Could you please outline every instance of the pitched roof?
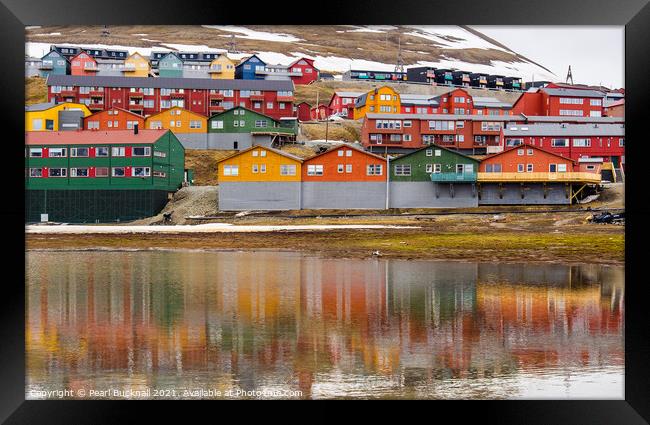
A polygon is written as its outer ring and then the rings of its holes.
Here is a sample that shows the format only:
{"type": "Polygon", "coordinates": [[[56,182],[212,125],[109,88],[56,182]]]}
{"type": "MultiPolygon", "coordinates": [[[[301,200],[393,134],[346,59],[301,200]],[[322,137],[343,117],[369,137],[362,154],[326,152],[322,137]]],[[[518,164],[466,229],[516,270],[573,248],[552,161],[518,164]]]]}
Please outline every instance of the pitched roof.
{"type": "Polygon", "coordinates": [[[245,90],[278,91],[294,91],[293,81],[287,80],[247,80],[225,79],[193,78],[143,77],[101,76],[87,76],[57,75],[49,74],[47,81],[48,86],[58,85],[65,86],[88,86],[111,87],[123,87],[127,88],[136,87],[148,88],[201,89],[222,89],[245,90]]]}
{"type": "Polygon", "coordinates": [[[532,148],[559,158],[575,163],[576,161],[570,158],[566,157],[534,145],[525,143],[523,144],[509,147],[500,152],[488,155],[483,158],[482,161],[488,159],[505,154],[512,151],[516,149],[527,148],[532,148]]]}
{"type": "Polygon", "coordinates": [[[67,145],[78,144],[82,145],[119,144],[150,144],[155,142],[169,131],[164,129],[156,130],[142,129],[136,135],[133,130],[121,130],[101,131],[91,130],[69,131],[47,131],[25,132],[25,145],[67,145]]]}
{"type": "Polygon", "coordinates": [[[268,150],[277,154],[297,161],[301,163],[305,160],[299,157],[277,149],[264,146],[254,145],[250,147],[223,158],[217,161],[217,164],[233,158],[243,154],[253,149],[260,148],[268,150]]]}
{"type": "Polygon", "coordinates": [[[238,67],[242,65],[247,62],[254,57],[256,57],[261,63],[266,64],[266,62],[265,62],[255,54],[252,55],[247,57],[243,57],[240,61],[239,64],[235,65],[238,67]]]}
{"type": "Polygon", "coordinates": [[[321,156],[340,149],[343,148],[349,148],[372,157],[374,157],[386,161],[386,158],[381,156],[364,150],[358,147],[348,144],[344,143],[339,145],[334,146],[327,150],[323,152],[315,154],[315,155],[305,159],[304,161],[306,162],[321,156]]]}
{"type": "Polygon", "coordinates": [[[146,118],[141,115],[130,111],[126,109],[114,106],[112,106],[104,110],[93,113],[85,118],[86,119],[92,118],[92,117],[100,114],[105,113],[111,110],[119,110],[119,111],[144,120],[146,118]]]}
{"type": "Polygon", "coordinates": [[[620,123],[624,123],[625,119],[622,117],[600,117],[558,116],[527,116],[522,114],[527,122],[552,123],[562,122],[571,123],[601,123],[605,124],[620,123]]]}
{"type": "Polygon", "coordinates": [[[341,91],[340,91],[335,91],[335,94],[340,97],[358,97],[364,94],[364,92],[341,91]]]}
{"type": "Polygon", "coordinates": [[[59,106],[73,110],[80,110],[87,109],[86,105],[78,103],[66,102],[58,102],[60,103],[52,102],[44,102],[46,103],[41,103],[29,105],[25,105],[25,112],[31,112],[42,111],[47,110],[59,106]]]}
{"type": "Polygon", "coordinates": [[[511,108],[512,104],[505,102],[503,102],[495,98],[491,97],[479,97],[475,96],[473,99],[474,106],[484,107],[501,108],[511,108]]]}
{"type": "Polygon", "coordinates": [[[179,110],[187,113],[193,116],[198,117],[201,119],[207,119],[204,115],[182,108],[178,106],[173,106],[172,108],[166,109],[154,114],[150,115],[146,118],[148,120],[162,115],[167,113],[172,110],[179,110]]]}
{"type": "Polygon", "coordinates": [[[222,115],[230,112],[236,109],[240,109],[248,111],[260,116],[267,118],[275,122],[279,121],[270,116],[254,110],[241,106],[235,106],[235,107],[228,109],[218,113],[216,113],[209,117],[208,120],[218,117],[222,115]]]}
{"type": "Polygon", "coordinates": [[[372,119],[408,119],[437,120],[456,120],[479,121],[521,121],[525,118],[521,115],[470,115],[448,114],[407,114],[367,113],[365,118],[372,119]]]}
{"type": "Polygon", "coordinates": [[[605,96],[605,94],[599,91],[595,90],[580,89],[558,88],[554,88],[543,87],[541,90],[552,96],[582,97],[588,97],[601,98],[605,96]]]}
{"type": "Polygon", "coordinates": [[[544,123],[543,124],[521,125],[510,125],[504,128],[503,132],[504,136],[624,136],[625,132],[624,124],[570,124],[544,123]]]}
{"type": "Polygon", "coordinates": [[[446,147],[440,146],[434,143],[423,147],[413,151],[400,156],[394,159],[395,160],[401,159],[410,156],[423,150],[435,148],[436,149],[442,149],[451,153],[468,159],[473,161],[477,163],[481,161],[472,157],[446,147]]]}

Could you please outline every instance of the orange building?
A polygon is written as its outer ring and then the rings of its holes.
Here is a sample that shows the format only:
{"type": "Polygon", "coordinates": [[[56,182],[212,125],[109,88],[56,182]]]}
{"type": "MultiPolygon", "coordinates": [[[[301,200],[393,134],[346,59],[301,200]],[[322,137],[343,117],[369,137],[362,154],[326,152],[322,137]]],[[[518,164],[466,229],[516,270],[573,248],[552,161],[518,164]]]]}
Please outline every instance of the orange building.
{"type": "Polygon", "coordinates": [[[84,128],[88,130],[122,130],[133,129],[136,123],[140,129],[144,129],[145,125],[145,120],[142,116],[121,108],[113,107],[110,109],[95,113],[89,116],[84,119],[84,128]]]}
{"type": "Polygon", "coordinates": [[[92,76],[97,75],[98,70],[98,66],[96,60],[91,56],[82,50],[80,53],[75,56],[71,59],[71,75],[90,75],[92,76]]]}
{"type": "Polygon", "coordinates": [[[575,164],[573,160],[561,156],[532,145],[525,144],[516,146],[499,153],[484,158],[479,165],[479,172],[484,173],[543,173],[572,172],[575,164]]]}

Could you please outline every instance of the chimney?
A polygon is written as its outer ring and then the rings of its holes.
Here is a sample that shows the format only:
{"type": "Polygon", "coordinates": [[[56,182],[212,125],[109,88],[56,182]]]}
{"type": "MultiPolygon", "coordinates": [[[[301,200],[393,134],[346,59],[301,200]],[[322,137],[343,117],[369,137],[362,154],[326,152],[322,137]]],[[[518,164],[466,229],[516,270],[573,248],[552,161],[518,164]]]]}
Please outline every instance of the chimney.
{"type": "Polygon", "coordinates": [[[133,130],[134,135],[137,135],[138,133],[138,123],[134,123],[133,130]]]}

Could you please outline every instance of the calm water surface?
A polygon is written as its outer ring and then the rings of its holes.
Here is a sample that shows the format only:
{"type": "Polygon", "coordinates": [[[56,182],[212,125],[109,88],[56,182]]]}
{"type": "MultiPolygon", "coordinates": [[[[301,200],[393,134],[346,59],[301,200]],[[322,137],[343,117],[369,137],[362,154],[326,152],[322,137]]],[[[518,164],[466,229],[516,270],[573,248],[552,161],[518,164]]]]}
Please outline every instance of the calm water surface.
{"type": "Polygon", "coordinates": [[[589,265],[490,264],[428,261],[325,259],[293,253],[266,252],[28,252],[27,261],[26,398],[80,398],[80,389],[87,398],[330,398],[334,397],[433,398],[623,398],[624,352],[624,267],[589,265]]]}

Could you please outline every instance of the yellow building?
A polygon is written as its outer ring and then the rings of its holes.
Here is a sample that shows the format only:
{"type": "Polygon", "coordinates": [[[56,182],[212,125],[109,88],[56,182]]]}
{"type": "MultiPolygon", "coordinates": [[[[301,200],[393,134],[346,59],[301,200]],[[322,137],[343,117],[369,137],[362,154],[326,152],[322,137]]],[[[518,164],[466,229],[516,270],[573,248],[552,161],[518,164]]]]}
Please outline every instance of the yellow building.
{"type": "Polygon", "coordinates": [[[92,114],[86,105],[78,103],[67,102],[59,103],[49,102],[25,106],[25,131],[54,131],[83,129],[82,119],[92,114]]]}
{"type": "Polygon", "coordinates": [[[136,52],[127,57],[124,61],[124,67],[122,70],[124,76],[129,77],[148,77],[151,72],[151,67],[148,59],[147,59],[138,53],[136,52]]]}
{"type": "Polygon", "coordinates": [[[210,63],[209,74],[212,79],[234,79],[235,73],[235,64],[225,55],[220,55],[210,63]]]}
{"type": "Polygon", "coordinates": [[[207,118],[199,114],[177,107],[172,108],[150,116],[145,121],[145,129],[168,129],[175,133],[207,133],[207,118]]]}
{"type": "Polygon", "coordinates": [[[225,182],[256,182],[260,181],[269,182],[300,182],[301,178],[301,167],[303,160],[298,157],[273,148],[257,146],[256,145],[223,159],[218,162],[218,179],[220,183],[225,182]]]}
{"type": "Polygon", "coordinates": [[[401,102],[399,94],[394,90],[386,85],[372,90],[357,98],[355,102],[354,113],[354,120],[365,117],[366,113],[392,113],[396,114],[401,112],[401,102]]]}

